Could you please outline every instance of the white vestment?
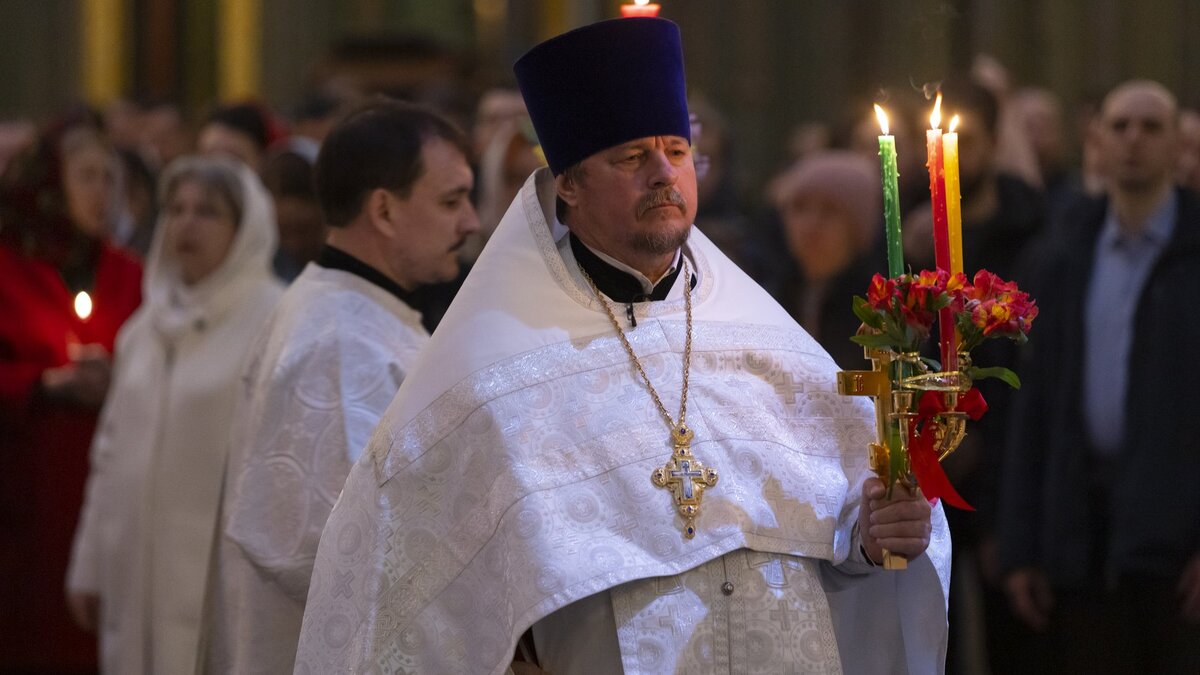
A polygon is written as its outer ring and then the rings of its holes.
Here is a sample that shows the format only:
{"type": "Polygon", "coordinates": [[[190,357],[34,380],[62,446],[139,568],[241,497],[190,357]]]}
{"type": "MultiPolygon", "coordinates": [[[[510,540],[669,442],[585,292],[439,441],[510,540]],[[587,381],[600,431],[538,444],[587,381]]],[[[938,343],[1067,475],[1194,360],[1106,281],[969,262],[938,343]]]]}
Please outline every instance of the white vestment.
{"type": "Polygon", "coordinates": [[[164,221],[157,229],[143,282],[145,302],[121,329],[113,378],[92,449],[92,464],[66,585],[70,590],[100,595],[98,638],[102,672],[116,674],[190,672],[195,661],[207,573],[237,388],[251,346],[284,290],[269,272],[277,235],[270,198],[255,174],[238,166],[244,196],[243,215],[230,250],[217,270],[190,288],[182,284],[164,221]]]}
{"type": "MultiPolygon", "coordinates": [[[[863,572],[848,562],[874,423],[869,401],[836,394],[834,361],[770,298],[695,229],[683,253],[695,272],[693,346],[687,416],[696,458],[721,472],[718,485],[706,491],[695,539],[685,539],[669,493],[651,484],[650,474],[671,456],[670,434],[601,307],[578,273],[561,225],[555,222],[553,180],[544,169],[531,177],[490,240],[445,318],[354,468],[322,535],[297,656],[296,672],[503,673],[524,630],[580,599],[593,605],[578,616],[596,618],[595,598],[608,594],[625,672],[793,670],[920,673],[940,671],[945,650],[949,539],[941,509],[935,508],[932,546],[905,573],[863,572]],[[785,643],[753,666],[769,635],[785,643]],[[714,611],[723,597],[745,612],[714,611]],[[735,583],[732,596],[717,590],[727,579],[735,583]]],[[[637,326],[626,331],[658,393],[673,414],[681,393],[682,355],[687,335],[681,281],[666,300],[636,305],[637,326]]]]}
{"type": "Polygon", "coordinates": [[[387,290],[350,272],[310,264],[287,291],[254,353],[242,394],[228,466],[218,550],[214,558],[202,670],[215,673],[280,673],[292,670],[313,560],[324,524],[354,460],[362,453],[372,432],[428,338],[419,313],[387,290]]]}

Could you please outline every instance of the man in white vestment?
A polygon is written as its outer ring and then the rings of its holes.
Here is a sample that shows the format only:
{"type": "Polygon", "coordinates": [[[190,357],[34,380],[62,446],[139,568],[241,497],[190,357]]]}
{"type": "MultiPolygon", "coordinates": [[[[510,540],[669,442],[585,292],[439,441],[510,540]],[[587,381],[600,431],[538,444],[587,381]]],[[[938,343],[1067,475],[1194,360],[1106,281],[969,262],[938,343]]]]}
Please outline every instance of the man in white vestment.
{"type": "Polygon", "coordinates": [[[837,395],[834,361],[774,301],[692,226],[696,192],[678,27],[662,19],[621,19],[580,28],[539,45],[517,61],[516,75],[550,167],[532,174],[490,240],[445,318],[355,465],[321,538],[294,672],[500,673],[537,667],[551,673],[940,673],[945,654],[949,540],[942,510],[898,486],[887,502],[884,487],[867,469],[867,446],[875,437],[870,402],[837,395]],[[876,569],[885,548],[910,560],[906,571],[876,569]],[[511,664],[518,646],[525,664],[511,664]]]}
{"type": "Polygon", "coordinates": [[[428,339],[418,311],[411,306],[410,293],[420,285],[452,279],[458,274],[457,250],[479,226],[469,196],[473,179],[467,160],[467,140],[460,130],[429,109],[381,100],[353,112],[330,133],[314,167],[316,190],[330,232],[325,249],[288,289],[253,354],[234,427],[234,442],[227,468],[218,554],[214,557],[201,670],[218,673],[278,673],[292,670],[312,565],[323,526],[351,466],[428,339]]]}

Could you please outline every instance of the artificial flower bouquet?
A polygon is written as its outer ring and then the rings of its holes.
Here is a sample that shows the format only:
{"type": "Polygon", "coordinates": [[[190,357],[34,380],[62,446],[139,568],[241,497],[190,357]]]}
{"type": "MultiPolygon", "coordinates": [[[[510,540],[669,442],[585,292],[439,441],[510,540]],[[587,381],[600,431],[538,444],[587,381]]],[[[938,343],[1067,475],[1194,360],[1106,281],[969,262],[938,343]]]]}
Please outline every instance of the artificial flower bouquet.
{"type": "Polygon", "coordinates": [[[853,310],[864,326],[851,340],[867,348],[868,355],[885,376],[890,400],[879,403],[884,391],[874,391],[880,416],[881,441],[873,446],[872,464],[889,485],[912,476],[927,498],[940,498],[957,508],[971,508],[951,486],[938,462],[955,449],[965,435],[965,419],[979,419],[988,406],[972,383],[985,378],[997,377],[1016,389],[1021,385],[1016,374],[1007,368],[973,364],[970,352],[988,339],[1007,338],[1023,344],[1038,310],[1035,301],[1013,283],[981,269],[970,282],[962,272],[952,274],[940,269],[890,278],[875,274],[865,297],[854,297],[853,310]],[[955,330],[953,340],[943,347],[942,362],[920,355],[921,348],[929,338],[935,320],[939,315],[942,322],[951,322],[955,330]]]}

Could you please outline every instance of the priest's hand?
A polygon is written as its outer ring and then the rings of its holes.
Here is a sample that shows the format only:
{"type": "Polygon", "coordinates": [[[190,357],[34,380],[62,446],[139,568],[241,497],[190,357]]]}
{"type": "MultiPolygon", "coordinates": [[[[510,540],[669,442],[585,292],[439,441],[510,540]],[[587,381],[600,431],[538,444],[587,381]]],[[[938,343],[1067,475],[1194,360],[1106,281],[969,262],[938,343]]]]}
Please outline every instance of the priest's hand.
{"type": "Polygon", "coordinates": [[[68,351],[70,362],[60,367],[47,369],[42,373],[41,384],[42,392],[51,399],[75,404],[90,408],[99,408],[103,402],[108,389],[111,375],[111,357],[102,345],[95,344],[71,345],[68,351]]]}
{"type": "Polygon", "coordinates": [[[859,522],[862,544],[867,555],[877,564],[882,564],[884,549],[910,560],[923,554],[930,542],[932,509],[918,489],[911,490],[898,483],[894,488],[891,499],[887,500],[885,487],[882,481],[872,476],[863,485],[859,522]]]}
{"type": "Polygon", "coordinates": [[[1047,577],[1042,570],[1031,567],[1024,567],[1012,571],[1005,580],[1005,590],[1014,613],[1036,631],[1041,632],[1047,628],[1051,611],[1054,605],[1054,598],[1047,577]]]}
{"type": "Polygon", "coordinates": [[[99,619],[99,598],[98,594],[80,591],[68,591],[67,596],[68,609],[73,620],[79,627],[88,632],[95,632],[97,628],[99,619]]]}

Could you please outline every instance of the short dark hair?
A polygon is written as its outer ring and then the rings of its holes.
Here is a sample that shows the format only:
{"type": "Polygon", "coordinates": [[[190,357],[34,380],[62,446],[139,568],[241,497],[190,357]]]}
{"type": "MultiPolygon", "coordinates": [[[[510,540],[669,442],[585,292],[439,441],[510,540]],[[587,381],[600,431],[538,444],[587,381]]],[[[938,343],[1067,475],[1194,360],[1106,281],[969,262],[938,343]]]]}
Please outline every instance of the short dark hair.
{"type": "Polygon", "coordinates": [[[380,188],[396,191],[406,198],[423,172],[422,148],[429,139],[441,139],[455,146],[466,157],[470,157],[466,135],[449,120],[428,107],[380,97],[352,111],[335,126],[323,143],[314,168],[314,182],[318,200],[327,223],[334,227],[345,226],[358,216],[369,193],[380,188]]]}
{"type": "Polygon", "coordinates": [[[238,104],[219,107],[207,117],[206,124],[214,123],[242,133],[251,139],[260,150],[265,150],[271,142],[270,134],[263,110],[252,104],[238,104]]]}

